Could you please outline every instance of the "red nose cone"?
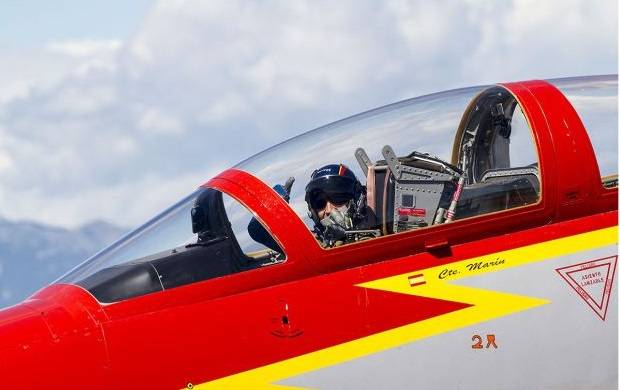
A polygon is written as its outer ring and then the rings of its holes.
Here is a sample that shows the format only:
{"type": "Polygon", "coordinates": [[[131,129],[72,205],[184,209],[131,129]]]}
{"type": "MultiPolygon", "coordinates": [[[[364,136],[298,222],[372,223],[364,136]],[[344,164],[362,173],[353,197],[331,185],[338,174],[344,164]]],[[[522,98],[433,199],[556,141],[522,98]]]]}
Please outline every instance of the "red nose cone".
{"type": "Polygon", "coordinates": [[[104,382],[106,365],[105,345],[99,324],[92,312],[94,299],[78,287],[72,286],[50,286],[31,299],[20,304],[0,311],[0,389],[25,389],[57,388],[68,389],[105,388],[104,382]]]}
{"type": "Polygon", "coordinates": [[[24,304],[20,304],[4,310],[0,311],[0,382],[3,388],[27,388],[31,385],[38,385],[39,378],[42,374],[48,376],[49,374],[46,369],[46,356],[50,355],[50,347],[54,341],[47,325],[41,314],[35,311],[24,304]]]}

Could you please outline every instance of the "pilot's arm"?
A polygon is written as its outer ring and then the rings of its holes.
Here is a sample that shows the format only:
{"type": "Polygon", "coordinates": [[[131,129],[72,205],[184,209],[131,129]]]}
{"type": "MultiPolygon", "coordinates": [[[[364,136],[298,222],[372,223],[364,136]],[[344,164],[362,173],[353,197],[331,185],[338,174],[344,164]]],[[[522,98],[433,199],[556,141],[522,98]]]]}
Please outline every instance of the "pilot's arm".
{"type": "MultiPolygon", "coordinates": [[[[274,239],[254,216],[248,224],[248,233],[253,240],[279,253],[283,253],[283,251],[274,239]]],[[[291,176],[287,181],[284,186],[278,184],[272,188],[288,203],[290,199],[290,192],[295,179],[291,176]]]]}

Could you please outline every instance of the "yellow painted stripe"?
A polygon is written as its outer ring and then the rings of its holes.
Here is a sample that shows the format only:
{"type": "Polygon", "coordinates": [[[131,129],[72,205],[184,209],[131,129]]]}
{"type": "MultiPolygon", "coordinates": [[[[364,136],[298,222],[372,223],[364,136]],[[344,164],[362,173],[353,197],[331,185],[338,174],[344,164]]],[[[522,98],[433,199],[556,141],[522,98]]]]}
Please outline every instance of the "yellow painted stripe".
{"type": "Polygon", "coordinates": [[[472,304],[471,307],[432,318],[303,355],[196,386],[195,389],[302,389],[298,387],[276,385],[273,383],[304,373],[330,366],[412,342],[511,314],[549,303],[546,299],[528,297],[450,284],[447,282],[524,265],[618,243],[618,226],[608,228],[469,259],[450,264],[394,276],[361,284],[362,287],[432,298],[436,298],[472,304]],[[423,273],[426,284],[414,287],[410,287],[408,277],[419,273],[423,273]],[[472,264],[489,263],[486,267],[473,267],[472,264]],[[443,270],[455,271],[451,273],[443,270]]]}

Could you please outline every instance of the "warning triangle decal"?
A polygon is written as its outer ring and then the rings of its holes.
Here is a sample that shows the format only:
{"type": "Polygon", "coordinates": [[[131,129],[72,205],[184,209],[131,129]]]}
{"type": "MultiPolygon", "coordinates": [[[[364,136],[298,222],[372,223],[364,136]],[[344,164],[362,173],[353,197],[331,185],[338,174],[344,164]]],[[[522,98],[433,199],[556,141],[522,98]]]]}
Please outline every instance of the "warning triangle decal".
{"type": "Polygon", "coordinates": [[[560,275],[595,312],[604,322],[605,319],[613,284],[617,260],[617,256],[614,256],[556,269],[560,275]]]}

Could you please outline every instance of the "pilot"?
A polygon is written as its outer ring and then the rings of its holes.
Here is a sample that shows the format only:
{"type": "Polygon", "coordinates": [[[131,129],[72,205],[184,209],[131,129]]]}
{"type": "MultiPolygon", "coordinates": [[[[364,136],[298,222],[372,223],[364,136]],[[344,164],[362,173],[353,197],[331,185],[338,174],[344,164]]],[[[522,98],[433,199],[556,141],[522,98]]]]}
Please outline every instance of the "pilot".
{"type": "Polygon", "coordinates": [[[305,200],[308,206],[310,218],[314,221],[314,233],[324,247],[332,247],[359,240],[371,232],[364,229],[368,229],[368,219],[366,207],[366,189],[359,181],[351,170],[343,164],[330,164],[313,171],[310,181],[305,188],[305,200]]]}

